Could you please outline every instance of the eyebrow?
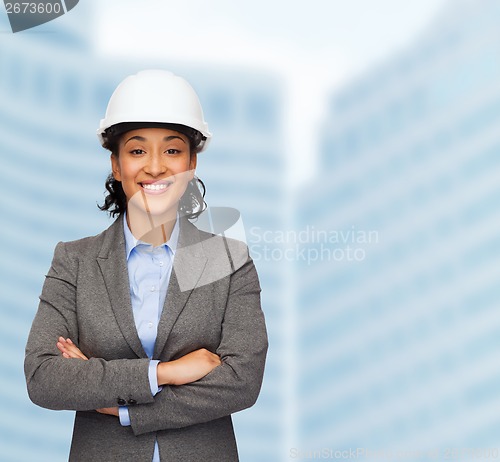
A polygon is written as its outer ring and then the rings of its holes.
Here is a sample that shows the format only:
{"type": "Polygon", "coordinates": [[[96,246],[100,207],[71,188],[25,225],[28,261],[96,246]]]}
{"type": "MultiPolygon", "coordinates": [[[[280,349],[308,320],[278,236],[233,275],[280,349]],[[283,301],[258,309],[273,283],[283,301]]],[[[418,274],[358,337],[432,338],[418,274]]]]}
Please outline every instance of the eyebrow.
{"type": "MultiPolygon", "coordinates": [[[[178,139],[184,142],[185,144],[185,140],[179,136],[175,135],[170,135],[172,136],[167,136],[163,138],[163,141],[166,142],[170,141],[173,139],[178,139]]],[[[141,136],[137,135],[128,139],[125,143],[125,144],[132,140],[137,140],[142,142],[146,142],[148,140],[147,139],[141,136]]]]}

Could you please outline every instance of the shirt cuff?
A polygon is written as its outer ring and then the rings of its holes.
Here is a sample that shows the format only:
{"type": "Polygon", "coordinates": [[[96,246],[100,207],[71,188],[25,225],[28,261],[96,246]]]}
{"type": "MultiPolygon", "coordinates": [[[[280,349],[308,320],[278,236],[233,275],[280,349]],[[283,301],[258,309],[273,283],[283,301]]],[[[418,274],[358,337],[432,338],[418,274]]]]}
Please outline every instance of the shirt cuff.
{"type": "Polygon", "coordinates": [[[149,369],[148,374],[151,392],[154,397],[161,389],[158,385],[157,372],[157,367],[160,362],[159,360],[151,360],[149,365],[149,369]]]}
{"type": "Polygon", "coordinates": [[[119,409],[119,416],[120,424],[123,426],[130,426],[131,424],[130,420],[129,411],[127,407],[125,406],[120,406],[119,409]]]}
{"type": "MultiPolygon", "coordinates": [[[[148,377],[150,385],[150,389],[153,396],[155,396],[162,388],[158,386],[157,371],[157,367],[160,362],[159,360],[151,360],[149,365],[148,372],[148,377]]],[[[131,426],[129,411],[127,406],[120,406],[118,410],[119,412],[119,421],[122,426],[131,426]]]]}

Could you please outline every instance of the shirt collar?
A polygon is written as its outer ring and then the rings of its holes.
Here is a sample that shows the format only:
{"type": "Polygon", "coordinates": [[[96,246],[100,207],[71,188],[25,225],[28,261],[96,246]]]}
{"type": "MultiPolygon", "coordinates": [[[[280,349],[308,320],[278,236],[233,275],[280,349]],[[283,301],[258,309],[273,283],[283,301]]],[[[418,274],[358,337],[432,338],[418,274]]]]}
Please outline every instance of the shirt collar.
{"type": "MultiPolygon", "coordinates": [[[[125,237],[126,255],[128,261],[130,254],[135,247],[140,244],[151,245],[135,238],[135,237],[130,230],[127,221],[126,213],[125,211],[123,219],[124,235],[125,237]]],[[[177,213],[177,218],[169,240],[161,245],[167,245],[171,250],[175,256],[176,248],[178,243],[179,233],[179,216],[177,213]]]]}

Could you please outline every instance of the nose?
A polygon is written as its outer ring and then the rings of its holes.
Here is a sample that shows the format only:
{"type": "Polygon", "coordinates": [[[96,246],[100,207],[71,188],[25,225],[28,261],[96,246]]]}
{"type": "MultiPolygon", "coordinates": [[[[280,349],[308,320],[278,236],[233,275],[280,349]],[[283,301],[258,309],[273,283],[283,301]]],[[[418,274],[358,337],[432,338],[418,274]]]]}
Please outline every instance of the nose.
{"type": "Polygon", "coordinates": [[[160,176],[166,172],[167,167],[162,156],[160,152],[154,151],[148,156],[148,160],[146,165],[144,169],[147,173],[154,177],[160,176]]]}

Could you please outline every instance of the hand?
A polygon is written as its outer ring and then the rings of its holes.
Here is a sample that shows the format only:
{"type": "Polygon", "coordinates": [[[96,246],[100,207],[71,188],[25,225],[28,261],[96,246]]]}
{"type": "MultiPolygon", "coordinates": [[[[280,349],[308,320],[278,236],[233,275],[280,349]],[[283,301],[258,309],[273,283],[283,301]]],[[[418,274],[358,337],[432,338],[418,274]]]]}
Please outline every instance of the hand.
{"type": "Polygon", "coordinates": [[[112,408],[103,408],[95,410],[99,413],[114,416],[119,417],[119,412],[118,407],[114,407],[112,408]]]}
{"type": "Polygon", "coordinates": [[[174,361],[164,362],[159,364],[157,370],[158,385],[181,385],[197,381],[205,376],[215,368],[221,364],[220,358],[216,354],[212,353],[206,349],[202,348],[194,351],[174,361]]]}
{"type": "Polygon", "coordinates": [[[64,339],[63,337],[59,337],[58,341],[56,345],[61,352],[63,357],[70,359],[78,359],[89,360],[81,351],[71,340],[70,338],[64,339]]]}
{"type": "MultiPolygon", "coordinates": [[[[63,337],[59,337],[57,344],[56,343],[57,347],[61,352],[63,356],[68,359],[78,359],[89,360],[81,351],[71,340],[70,338],[64,339],[63,337]]],[[[105,408],[97,409],[96,411],[103,414],[114,416],[119,416],[118,407],[111,408],[105,408]]]]}

